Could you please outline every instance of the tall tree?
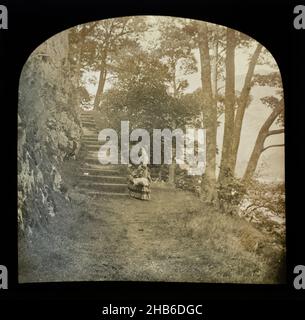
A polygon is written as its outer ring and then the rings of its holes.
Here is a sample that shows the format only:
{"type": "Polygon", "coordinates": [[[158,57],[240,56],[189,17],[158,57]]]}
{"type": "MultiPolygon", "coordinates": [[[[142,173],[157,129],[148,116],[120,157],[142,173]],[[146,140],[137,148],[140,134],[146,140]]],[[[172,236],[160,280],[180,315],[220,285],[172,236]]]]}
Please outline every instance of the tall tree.
{"type": "Polygon", "coordinates": [[[247,183],[251,180],[254,174],[258,164],[259,159],[262,153],[267,150],[274,147],[281,147],[285,144],[272,144],[265,146],[266,139],[273,135],[284,134],[284,128],[282,128],[284,121],[284,106],[281,77],[279,72],[273,72],[266,75],[257,75],[252,83],[263,86],[267,86],[277,88],[278,97],[274,96],[268,96],[261,99],[263,103],[272,109],[271,113],[267,118],[261,128],[259,132],[246,169],[243,178],[243,182],[247,183]],[[271,127],[275,122],[282,127],[276,129],[270,130],[271,127]]]}
{"type": "Polygon", "coordinates": [[[224,131],[223,140],[221,161],[219,177],[219,183],[229,175],[233,175],[232,168],[232,134],[234,129],[235,99],[235,60],[236,38],[236,33],[233,29],[227,28],[226,41],[226,56],[225,65],[226,69],[225,88],[225,110],[224,131]]]}
{"type": "Polygon", "coordinates": [[[74,102],[77,109],[80,105],[80,95],[82,86],[81,82],[83,63],[83,58],[85,50],[87,50],[86,45],[86,40],[92,33],[94,29],[98,24],[97,21],[92,23],[84,24],[71,29],[69,32],[69,56],[71,68],[70,69],[70,74],[72,74],[72,82],[76,91],[75,98],[74,102]]]}
{"type": "MultiPolygon", "coordinates": [[[[228,175],[233,177],[235,173],[236,164],[241,135],[243,121],[246,109],[249,105],[251,101],[250,93],[253,86],[253,80],[255,68],[258,63],[263,46],[257,42],[254,52],[250,58],[247,71],[240,95],[234,88],[234,93],[233,95],[232,81],[229,81],[228,76],[232,78],[232,73],[235,72],[235,66],[233,61],[235,56],[235,49],[240,48],[249,48],[255,45],[255,41],[247,36],[243,34],[235,32],[235,44],[234,53],[228,46],[226,50],[226,77],[225,90],[226,92],[231,91],[230,95],[225,94],[225,124],[223,140],[223,146],[220,170],[218,181],[220,182],[228,175]],[[231,57],[227,57],[229,53],[231,57]],[[229,84],[230,88],[227,87],[229,84]]],[[[227,40],[230,41],[227,36],[227,40]]]]}
{"type": "Polygon", "coordinates": [[[103,92],[108,74],[113,72],[112,64],[116,57],[124,47],[136,42],[139,36],[139,33],[145,31],[146,26],[144,17],[125,17],[121,18],[109,19],[97,22],[85,24],[72,29],[70,38],[73,44],[74,52],[74,59],[75,78],[79,86],[81,83],[82,73],[85,71],[96,71],[99,73],[97,85],[97,91],[95,96],[94,107],[98,106],[103,92]]]}
{"type": "Polygon", "coordinates": [[[215,197],[216,169],[216,156],[217,120],[217,106],[216,95],[213,94],[212,83],[211,61],[208,32],[209,32],[208,27],[206,23],[200,23],[198,26],[198,42],[200,58],[202,91],[203,101],[203,108],[202,113],[209,113],[209,120],[206,129],[206,146],[207,160],[205,178],[202,185],[205,192],[206,200],[210,203],[215,197]]]}
{"type": "Polygon", "coordinates": [[[184,28],[189,37],[187,38],[189,43],[194,49],[199,51],[199,62],[201,73],[201,117],[204,121],[204,125],[206,129],[206,147],[207,151],[206,168],[204,178],[202,181],[202,193],[205,197],[206,201],[210,202],[214,200],[216,195],[216,164],[217,142],[217,129],[219,124],[218,119],[220,108],[217,106],[220,98],[218,83],[222,76],[220,63],[223,57],[223,48],[224,28],[219,27],[196,21],[189,21],[184,28]]]}
{"type": "Polygon", "coordinates": [[[160,37],[159,45],[156,51],[162,61],[167,65],[170,77],[168,83],[174,97],[180,97],[184,89],[188,86],[188,82],[185,78],[185,76],[196,72],[197,68],[196,60],[187,36],[184,31],[185,21],[180,19],[170,20],[166,19],[165,21],[162,21],[159,27],[160,37]]]}
{"type": "Polygon", "coordinates": [[[237,100],[237,110],[235,115],[234,124],[233,137],[231,154],[230,165],[230,170],[234,173],[236,165],[238,150],[240,144],[240,140],[242,127],[245,111],[249,104],[250,100],[250,93],[252,86],[252,82],[256,65],[257,65],[258,59],[262,49],[262,44],[258,43],[254,52],[250,60],[247,72],[242,90],[240,96],[237,100]]]}
{"type": "Polygon", "coordinates": [[[122,18],[116,18],[102,21],[95,30],[93,41],[97,42],[94,60],[93,68],[99,72],[98,86],[94,102],[94,108],[98,107],[104,90],[108,71],[109,71],[108,64],[116,53],[118,51],[125,46],[131,41],[137,41],[137,33],[145,31],[145,25],[143,17],[124,17],[122,18]]]}

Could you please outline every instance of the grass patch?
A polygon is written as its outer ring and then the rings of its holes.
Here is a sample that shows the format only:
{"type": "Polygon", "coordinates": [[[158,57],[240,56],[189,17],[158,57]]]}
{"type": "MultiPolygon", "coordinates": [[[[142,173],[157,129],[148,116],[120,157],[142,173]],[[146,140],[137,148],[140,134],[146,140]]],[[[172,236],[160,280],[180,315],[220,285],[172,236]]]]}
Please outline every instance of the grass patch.
{"type": "MultiPolygon", "coordinates": [[[[202,266],[203,270],[206,269],[207,278],[207,282],[260,283],[281,283],[285,282],[284,270],[285,258],[284,248],[276,243],[273,237],[264,233],[256,228],[249,222],[235,216],[220,214],[211,208],[204,206],[200,209],[191,206],[186,211],[181,207],[180,212],[172,212],[166,226],[166,220],[164,227],[169,229],[175,229],[175,233],[179,233],[181,237],[187,239],[186,242],[193,246],[194,241],[198,246],[201,257],[208,261],[207,265],[202,266]]],[[[188,250],[187,245],[185,250],[188,250]]]]}

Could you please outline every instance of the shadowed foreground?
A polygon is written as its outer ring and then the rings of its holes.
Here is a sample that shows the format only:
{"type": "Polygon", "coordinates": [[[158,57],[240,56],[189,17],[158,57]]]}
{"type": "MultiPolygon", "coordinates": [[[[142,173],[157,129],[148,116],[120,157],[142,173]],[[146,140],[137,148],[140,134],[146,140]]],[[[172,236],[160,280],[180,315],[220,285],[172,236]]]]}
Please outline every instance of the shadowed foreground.
{"type": "MultiPolygon", "coordinates": [[[[124,280],[141,281],[232,282],[265,283],[275,283],[284,280],[279,278],[281,247],[277,244],[272,242],[272,238],[260,232],[247,222],[238,218],[218,214],[207,207],[193,194],[172,189],[153,188],[151,201],[141,201],[127,197],[87,196],[76,188],[70,194],[71,201],[69,206],[63,204],[58,214],[50,220],[48,228],[33,234],[31,248],[20,241],[19,254],[19,282],[26,282],[124,280]]],[[[76,160],[67,164],[67,170],[73,172],[77,166],[76,160]]]]}

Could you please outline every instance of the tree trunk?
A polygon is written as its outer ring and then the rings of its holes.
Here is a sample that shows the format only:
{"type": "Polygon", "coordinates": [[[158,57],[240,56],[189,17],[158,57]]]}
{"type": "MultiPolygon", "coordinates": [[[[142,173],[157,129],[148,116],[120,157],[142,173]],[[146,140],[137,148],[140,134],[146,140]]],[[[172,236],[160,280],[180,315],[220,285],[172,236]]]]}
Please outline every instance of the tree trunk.
{"type": "Polygon", "coordinates": [[[83,37],[82,40],[80,47],[77,64],[76,71],[76,108],[80,108],[81,103],[80,94],[80,89],[79,91],[81,76],[81,62],[83,54],[84,47],[85,41],[85,37],[83,37]]]}
{"type": "Polygon", "coordinates": [[[99,106],[101,100],[102,94],[103,94],[105,85],[107,73],[106,67],[102,68],[101,68],[98,85],[98,88],[95,97],[94,103],[94,107],[96,110],[99,106]]]}
{"type": "MultiPolygon", "coordinates": [[[[101,59],[100,68],[100,73],[97,92],[96,93],[94,103],[94,109],[97,109],[99,106],[104,89],[105,83],[106,82],[107,70],[106,61],[107,63],[108,52],[111,46],[111,37],[113,33],[114,28],[115,20],[113,20],[107,31],[107,35],[105,37],[103,45],[101,49],[102,54],[101,59]]],[[[126,21],[122,29],[124,29],[127,22],[126,21]]]]}
{"type": "Polygon", "coordinates": [[[216,145],[217,123],[217,118],[216,101],[213,96],[211,74],[211,60],[209,52],[208,31],[207,25],[204,23],[199,31],[199,48],[201,67],[201,77],[203,96],[204,102],[203,100],[204,108],[201,112],[206,113],[205,107],[210,114],[210,119],[209,123],[206,128],[206,166],[205,177],[202,181],[202,189],[206,197],[206,201],[211,202],[215,197],[216,173],[215,174],[216,166],[216,145]]]}
{"type": "Polygon", "coordinates": [[[107,72],[106,63],[110,44],[110,40],[111,36],[113,23],[112,24],[110,30],[106,38],[103,46],[101,50],[102,52],[100,67],[100,74],[99,78],[98,87],[95,97],[94,104],[94,109],[98,109],[101,99],[103,93],[106,80],[107,72]]]}
{"type": "Polygon", "coordinates": [[[205,179],[203,179],[203,183],[205,184],[204,188],[206,192],[206,201],[211,202],[215,199],[216,195],[216,171],[215,173],[216,167],[216,149],[217,127],[217,117],[216,110],[211,110],[211,121],[214,123],[206,128],[206,162],[207,160],[205,175],[205,179]]]}
{"type": "Polygon", "coordinates": [[[99,106],[104,89],[105,84],[106,80],[107,72],[106,66],[107,52],[107,48],[105,48],[102,55],[100,67],[100,73],[99,77],[98,88],[95,96],[94,105],[94,109],[97,109],[99,106]]]}
{"type": "MultiPolygon", "coordinates": [[[[232,169],[232,173],[234,174],[236,165],[238,151],[240,140],[243,118],[244,118],[245,111],[249,103],[250,90],[252,86],[251,84],[254,72],[255,67],[257,63],[260,53],[262,49],[262,45],[258,44],[249,64],[248,70],[246,75],[244,85],[240,97],[234,123],[234,127],[232,147],[231,165],[232,169]]],[[[232,139],[232,135],[230,138],[232,139]]]]}
{"type": "Polygon", "coordinates": [[[216,101],[217,101],[216,96],[217,98],[218,90],[218,60],[219,56],[218,49],[219,44],[218,43],[218,39],[215,39],[216,42],[214,46],[214,50],[213,73],[213,93],[216,101]]]}
{"type": "Polygon", "coordinates": [[[177,98],[178,94],[177,86],[176,71],[176,62],[175,62],[173,63],[172,64],[172,68],[173,72],[172,76],[173,92],[173,97],[176,98],[177,98]]]}
{"type": "Polygon", "coordinates": [[[226,57],[225,64],[226,68],[225,91],[225,116],[224,131],[221,162],[219,177],[220,184],[228,175],[232,175],[232,163],[231,159],[232,151],[232,139],[234,128],[234,117],[235,95],[235,50],[236,46],[235,31],[227,27],[226,42],[226,57]]]}
{"type": "MultiPolygon", "coordinates": [[[[175,184],[176,166],[175,160],[173,154],[173,160],[172,164],[169,165],[169,174],[168,181],[170,185],[174,186],[175,184]]],[[[171,66],[171,67],[173,71],[172,77],[173,87],[173,97],[176,98],[177,98],[178,94],[177,86],[176,71],[176,61],[172,61],[171,66]]],[[[175,128],[176,128],[175,120],[172,125],[174,129],[175,128]]]]}
{"type": "Polygon", "coordinates": [[[174,186],[175,184],[175,174],[176,164],[173,160],[173,163],[169,165],[169,174],[168,181],[170,185],[174,186]]]}
{"type": "Polygon", "coordinates": [[[283,106],[281,105],[272,111],[272,112],[263,125],[260,130],[257,138],[252,152],[245,172],[242,181],[246,183],[250,181],[252,178],[255,172],[260,156],[262,153],[266,148],[264,148],[264,143],[267,137],[273,134],[278,134],[283,133],[284,129],[269,131],[270,126],[271,126],[280,113],[283,112],[283,106]]]}
{"type": "Polygon", "coordinates": [[[82,27],[84,28],[80,31],[81,38],[81,42],[79,51],[78,58],[76,66],[76,81],[75,86],[77,91],[76,94],[76,108],[79,108],[80,106],[80,94],[79,90],[81,77],[81,73],[82,59],[85,47],[85,43],[86,37],[90,34],[97,24],[96,21],[95,23],[91,23],[90,27],[86,29],[86,28],[82,27]]]}

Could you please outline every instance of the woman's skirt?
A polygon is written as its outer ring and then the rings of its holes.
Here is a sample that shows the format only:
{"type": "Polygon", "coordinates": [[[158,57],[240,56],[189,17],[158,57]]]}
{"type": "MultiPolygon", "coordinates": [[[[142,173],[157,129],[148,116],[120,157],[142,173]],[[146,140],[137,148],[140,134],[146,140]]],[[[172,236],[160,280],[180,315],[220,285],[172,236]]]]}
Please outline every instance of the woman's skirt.
{"type": "Polygon", "coordinates": [[[149,200],[150,198],[150,184],[148,179],[146,178],[132,178],[134,179],[129,179],[128,184],[129,193],[131,197],[138,199],[145,200],[149,200]]]}

